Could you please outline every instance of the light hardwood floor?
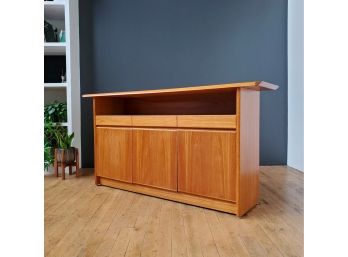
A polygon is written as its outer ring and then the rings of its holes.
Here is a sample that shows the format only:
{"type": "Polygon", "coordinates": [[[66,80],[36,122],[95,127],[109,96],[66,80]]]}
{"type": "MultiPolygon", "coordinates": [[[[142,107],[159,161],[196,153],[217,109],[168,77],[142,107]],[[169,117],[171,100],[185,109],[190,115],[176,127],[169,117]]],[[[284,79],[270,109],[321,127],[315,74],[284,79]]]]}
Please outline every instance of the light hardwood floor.
{"type": "Polygon", "coordinates": [[[101,186],[95,186],[93,176],[90,170],[84,170],[85,175],[77,178],[67,175],[65,182],[51,175],[45,175],[45,256],[94,256],[98,257],[107,256],[149,256],[153,257],[182,256],[198,256],[202,257],[215,256],[303,256],[303,174],[285,166],[261,167],[261,191],[259,204],[242,218],[219,212],[124,191],[101,186]]]}

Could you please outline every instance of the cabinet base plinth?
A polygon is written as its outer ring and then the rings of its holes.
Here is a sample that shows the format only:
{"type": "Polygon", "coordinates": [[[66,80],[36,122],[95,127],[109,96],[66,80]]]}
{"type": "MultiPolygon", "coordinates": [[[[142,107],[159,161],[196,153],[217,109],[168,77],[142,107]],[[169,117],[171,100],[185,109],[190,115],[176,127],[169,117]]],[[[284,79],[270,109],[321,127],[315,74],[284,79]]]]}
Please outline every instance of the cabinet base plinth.
{"type": "Polygon", "coordinates": [[[97,177],[99,178],[99,184],[102,185],[124,190],[138,193],[160,198],[197,206],[206,208],[220,211],[233,214],[237,214],[237,208],[236,203],[218,200],[197,196],[192,195],[179,192],[175,192],[144,186],[135,184],[131,184],[110,179],[101,177],[97,177]]]}

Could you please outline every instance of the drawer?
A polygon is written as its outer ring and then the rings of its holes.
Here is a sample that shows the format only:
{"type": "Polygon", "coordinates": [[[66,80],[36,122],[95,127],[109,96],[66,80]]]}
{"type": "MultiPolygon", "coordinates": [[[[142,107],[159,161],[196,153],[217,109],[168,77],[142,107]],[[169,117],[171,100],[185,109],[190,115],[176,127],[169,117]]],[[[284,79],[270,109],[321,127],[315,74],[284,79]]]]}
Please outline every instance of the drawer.
{"type": "Polygon", "coordinates": [[[180,115],[178,116],[177,117],[177,123],[178,127],[185,128],[219,128],[232,129],[236,129],[236,115],[180,115]]]}
{"type": "Polygon", "coordinates": [[[96,126],[131,126],[132,124],[132,120],[130,115],[97,115],[96,118],[96,126]]]}
{"type": "Polygon", "coordinates": [[[132,118],[132,125],[136,127],[176,127],[177,125],[177,120],[175,115],[133,115],[132,118]]]}

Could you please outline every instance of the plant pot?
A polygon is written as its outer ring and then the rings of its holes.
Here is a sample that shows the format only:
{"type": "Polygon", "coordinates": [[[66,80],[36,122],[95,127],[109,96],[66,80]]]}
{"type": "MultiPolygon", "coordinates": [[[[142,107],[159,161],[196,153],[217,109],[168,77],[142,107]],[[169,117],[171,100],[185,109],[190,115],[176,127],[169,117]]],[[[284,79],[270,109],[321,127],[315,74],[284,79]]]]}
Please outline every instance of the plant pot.
{"type": "Polygon", "coordinates": [[[56,155],[57,161],[58,163],[62,163],[63,154],[64,152],[64,163],[66,164],[73,163],[75,160],[75,149],[74,147],[70,147],[72,148],[64,149],[57,148],[57,157],[56,155]]]}

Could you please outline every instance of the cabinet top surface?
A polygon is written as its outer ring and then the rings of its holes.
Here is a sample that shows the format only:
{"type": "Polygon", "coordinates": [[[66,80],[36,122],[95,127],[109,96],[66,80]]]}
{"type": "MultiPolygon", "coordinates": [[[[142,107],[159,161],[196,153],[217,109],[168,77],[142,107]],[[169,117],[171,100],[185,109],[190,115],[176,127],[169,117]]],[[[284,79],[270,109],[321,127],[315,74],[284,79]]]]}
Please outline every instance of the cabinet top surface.
{"type": "Polygon", "coordinates": [[[116,92],[105,93],[87,94],[83,95],[83,97],[110,97],[117,96],[124,97],[152,95],[159,95],[164,94],[162,95],[173,94],[181,94],[200,93],[206,93],[224,91],[228,91],[233,90],[237,88],[245,88],[253,90],[276,90],[279,86],[267,82],[261,81],[252,81],[250,82],[228,83],[224,84],[210,85],[196,86],[190,87],[170,88],[151,90],[134,91],[116,92]]]}

